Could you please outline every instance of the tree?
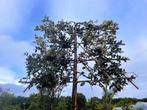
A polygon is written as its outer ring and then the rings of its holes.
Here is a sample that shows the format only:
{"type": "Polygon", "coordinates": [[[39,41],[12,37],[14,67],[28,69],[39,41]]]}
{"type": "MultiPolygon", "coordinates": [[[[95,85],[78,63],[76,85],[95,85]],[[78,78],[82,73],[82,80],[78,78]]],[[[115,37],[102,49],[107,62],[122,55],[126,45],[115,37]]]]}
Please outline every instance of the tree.
{"type": "Polygon", "coordinates": [[[129,106],[133,104],[134,104],[132,99],[130,98],[123,98],[125,99],[120,99],[120,100],[117,105],[117,106],[121,106],[124,110],[129,110],[129,106]]]}
{"type": "Polygon", "coordinates": [[[102,97],[102,103],[104,108],[102,109],[105,110],[112,110],[113,106],[112,101],[112,99],[115,94],[113,91],[109,91],[109,88],[105,87],[107,88],[103,88],[104,94],[102,97]]]}
{"type": "Polygon", "coordinates": [[[98,110],[99,104],[101,101],[100,99],[96,97],[92,97],[89,101],[88,99],[87,108],[87,110],[98,110]]]}
{"type": "MultiPolygon", "coordinates": [[[[70,96],[66,96],[65,98],[65,96],[61,96],[59,99],[58,103],[55,110],[71,110],[72,108],[71,101],[72,103],[71,97],[70,96]]],[[[85,95],[81,93],[78,93],[77,99],[78,109],[79,110],[86,110],[86,101],[87,103],[85,95]]]]}
{"type": "Polygon", "coordinates": [[[87,103],[85,95],[81,93],[78,93],[77,98],[77,100],[78,110],[86,110],[86,101],[87,103]]]}
{"type": "Polygon", "coordinates": [[[121,41],[117,41],[116,32],[118,29],[118,24],[112,21],[105,21],[101,24],[92,21],[86,22],[72,22],[74,21],[68,22],[60,21],[56,23],[52,21],[47,17],[42,20],[42,24],[36,27],[36,31],[39,31],[38,35],[36,35],[35,40],[36,45],[35,48],[35,52],[31,54],[26,53],[27,58],[26,59],[27,76],[21,79],[21,83],[28,83],[29,85],[27,89],[35,85],[39,90],[43,94],[45,94],[53,98],[51,103],[50,101],[50,105],[52,104],[54,97],[57,97],[60,93],[62,89],[68,83],[73,83],[72,92],[72,106],[73,110],[77,110],[77,84],[80,82],[81,86],[88,82],[91,86],[99,84],[98,85],[103,88],[105,85],[115,92],[119,91],[127,84],[127,80],[133,81],[131,80],[135,77],[128,78],[127,79],[125,75],[126,73],[124,69],[123,70],[120,63],[125,62],[129,59],[121,55],[122,51],[121,46],[125,44],[121,41]],[[85,77],[87,80],[80,80],[81,77],[85,77]],[[80,77],[78,80],[78,76],[80,77]]]}
{"type": "Polygon", "coordinates": [[[16,98],[11,92],[7,89],[0,88],[0,110],[17,110],[15,109],[20,110],[20,106],[15,104],[14,102],[16,98]]]}
{"type": "Polygon", "coordinates": [[[41,107],[40,99],[40,95],[38,94],[34,94],[30,95],[30,96],[28,100],[29,104],[30,102],[28,109],[29,110],[35,110],[33,109],[37,110],[41,110],[41,109],[40,105],[41,107]]]}
{"type": "Polygon", "coordinates": [[[59,98],[59,101],[57,105],[55,110],[71,110],[72,106],[71,105],[71,97],[70,96],[64,97],[66,96],[63,96],[59,98]]]}

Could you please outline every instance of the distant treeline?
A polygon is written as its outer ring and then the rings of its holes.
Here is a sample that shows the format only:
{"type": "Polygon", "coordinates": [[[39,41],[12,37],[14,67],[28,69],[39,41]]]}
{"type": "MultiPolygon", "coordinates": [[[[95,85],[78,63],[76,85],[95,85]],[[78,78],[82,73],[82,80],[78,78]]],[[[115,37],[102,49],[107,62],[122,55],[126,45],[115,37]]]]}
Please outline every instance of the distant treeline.
{"type": "MultiPolygon", "coordinates": [[[[0,91],[0,110],[49,110],[49,101],[53,101],[53,99],[55,103],[53,105],[54,110],[71,110],[71,97],[69,96],[62,96],[58,98],[51,99],[47,96],[42,96],[39,94],[34,94],[30,95],[30,97],[15,96],[12,94],[8,92],[4,91],[0,91]]],[[[78,93],[78,110],[103,110],[103,100],[97,97],[93,97],[87,100],[85,96],[81,93],[78,93]]],[[[146,102],[147,102],[147,98],[140,99],[134,98],[116,98],[112,100],[112,105],[113,107],[122,106],[126,106],[132,104],[134,104],[139,101],[146,102]]]]}

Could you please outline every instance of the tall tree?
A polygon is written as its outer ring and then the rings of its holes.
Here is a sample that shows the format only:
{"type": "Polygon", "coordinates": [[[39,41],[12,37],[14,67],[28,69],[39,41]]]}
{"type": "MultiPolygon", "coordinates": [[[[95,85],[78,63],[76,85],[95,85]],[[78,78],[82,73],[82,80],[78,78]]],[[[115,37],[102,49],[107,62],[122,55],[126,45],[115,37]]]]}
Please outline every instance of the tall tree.
{"type": "Polygon", "coordinates": [[[26,53],[27,57],[26,60],[27,76],[21,79],[21,83],[29,83],[28,89],[34,85],[43,93],[47,94],[51,97],[57,96],[61,91],[64,86],[68,83],[73,83],[72,96],[72,109],[77,110],[77,84],[81,82],[81,86],[85,84],[87,81],[90,85],[94,85],[98,84],[102,88],[106,85],[115,92],[120,91],[127,83],[128,78],[124,75],[126,74],[125,70],[121,68],[121,63],[126,62],[129,58],[121,56],[122,51],[121,46],[125,44],[121,41],[117,41],[116,32],[118,29],[118,24],[112,21],[105,21],[101,24],[92,21],[86,22],[72,22],[74,21],[68,22],[60,21],[56,23],[52,21],[47,17],[42,20],[42,24],[36,27],[36,31],[38,31],[38,35],[36,35],[36,39],[35,44],[36,42],[35,52],[31,54],[26,53]],[[79,80],[83,77],[87,79],[85,80],[79,80]]]}

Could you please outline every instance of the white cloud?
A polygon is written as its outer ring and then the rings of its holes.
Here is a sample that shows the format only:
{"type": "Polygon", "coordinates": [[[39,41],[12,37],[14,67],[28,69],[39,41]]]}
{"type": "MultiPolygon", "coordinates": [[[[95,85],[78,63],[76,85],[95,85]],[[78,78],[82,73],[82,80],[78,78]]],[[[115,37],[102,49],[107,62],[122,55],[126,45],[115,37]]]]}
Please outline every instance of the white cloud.
{"type": "Polygon", "coordinates": [[[1,51],[0,58],[0,66],[5,66],[12,67],[14,66],[18,67],[22,67],[23,66],[25,61],[25,57],[24,53],[29,51],[34,50],[31,48],[33,48],[30,43],[31,42],[23,41],[17,41],[11,37],[10,36],[0,35],[0,53],[1,51]]]}
{"type": "Polygon", "coordinates": [[[14,84],[18,84],[17,80],[15,76],[15,73],[13,71],[6,67],[0,67],[0,83],[3,84],[9,83],[14,84]]]}
{"type": "MultiPolygon", "coordinates": [[[[18,84],[18,81],[21,75],[22,78],[22,75],[25,71],[25,64],[24,66],[25,61],[25,57],[24,53],[27,51],[31,51],[32,49],[32,47],[29,41],[20,41],[13,39],[15,38],[14,36],[12,37],[9,33],[13,32],[14,34],[17,30],[17,33],[21,27],[27,25],[23,25],[30,19],[28,19],[33,10],[32,10],[36,4],[37,0],[27,0],[23,1],[19,0],[0,0],[0,83],[7,83],[18,84]]],[[[21,39],[21,36],[20,37],[21,39]]]]}
{"type": "Polygon", "coordinates": [[[34,49],[33,48],[30,43],[31,42],[23,41],[18,41],[9,36],[1,35],[0,38],[0,54],[1,52],[0,57],[0,83],[9,83],[18,84],[18,81],[22,76],[25,72],[25,57],[24,53],[26,52],[30,52],[34,49]]]}

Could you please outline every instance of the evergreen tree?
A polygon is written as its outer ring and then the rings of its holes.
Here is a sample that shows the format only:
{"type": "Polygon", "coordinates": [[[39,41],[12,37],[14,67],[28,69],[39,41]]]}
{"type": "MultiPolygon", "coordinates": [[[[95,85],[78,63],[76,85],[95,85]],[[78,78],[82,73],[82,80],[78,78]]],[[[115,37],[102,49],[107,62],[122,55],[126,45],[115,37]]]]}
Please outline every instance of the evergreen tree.
{"type": "Polygon", "coordinates": [[[121,41],[117,40],[116,33],[118,29],[118,24],[112,21],[104,21],[103,23],[99,24],[95,22],[91,21],[87,22],[75,22],[71,21],[71,22],[60,21],[56,23],[52,21],[46,16],[42,21],[41,25],[37,26],[35,30],[38,31],[38,35],[36,35],[35,40],[36,45],[35,48],[35,52],[31,53],[26,53],[27,59],[26,57],[26,62],[27,76],[21,79],[21,82],[29,84],[28,89],[35,85],[41,93],[43,95],[47,95],[51,98],[50,105],[52,105],[54,98],[58,96],[63,88],[68,83],[73,83],[72,96],[72,106],[73,110],[77,110],[77,84],[80,82],[81,86],[88,82],[91,86],[98,85],[103,88],[107,85],[107,87],[115,93],[123,89],[123,88],[127,83],[128,78],[125,77],[126,71],[121,66],[122,62],[126,62],[129,58],[122,56],[123,52],[121,46],[125,44],[121,41]],[[79,80],[84,77],[87,80],[79,80]]]}

